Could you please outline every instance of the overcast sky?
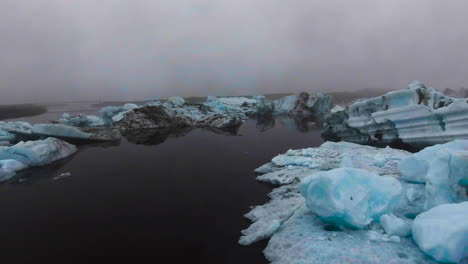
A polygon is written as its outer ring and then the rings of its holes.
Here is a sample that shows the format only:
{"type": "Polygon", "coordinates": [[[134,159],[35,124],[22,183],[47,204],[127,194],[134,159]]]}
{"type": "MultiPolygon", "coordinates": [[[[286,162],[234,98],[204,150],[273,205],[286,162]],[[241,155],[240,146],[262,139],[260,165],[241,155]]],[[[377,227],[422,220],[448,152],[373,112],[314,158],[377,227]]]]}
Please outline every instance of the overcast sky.
{"type": "Polygon", "coordinates": [[[0,0],[0,103],[37,102],[71,100],[122,100],[149,99],[174,95],[188,96],[199,95],[233,95],[284,92],[353,90],[365,88],[404,88],[411,80],[416,79],[436,88],[468,86],[468,0],[229,0],[0,0]]]}

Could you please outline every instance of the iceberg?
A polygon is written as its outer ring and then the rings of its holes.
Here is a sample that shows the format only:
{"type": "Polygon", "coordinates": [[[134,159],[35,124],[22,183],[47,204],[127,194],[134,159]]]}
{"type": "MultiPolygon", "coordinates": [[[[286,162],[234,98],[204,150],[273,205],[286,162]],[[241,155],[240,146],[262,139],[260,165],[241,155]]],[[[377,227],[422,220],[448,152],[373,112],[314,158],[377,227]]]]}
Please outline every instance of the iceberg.
{"type": "Polygon", "coordinates": [[[464,181],[468,181],[468,151],[448,151],[446,150],[435,153],[436,158],[431,165],[426,178],[426,196],[425,209],[427,210],[437,206],[444,204],[464,201],[468,200],[467,190],[460,184],[464,181]]]}
{"type": "Polygon", "coordinates": [[[73,138],[78,139],[90,139],[92,136],[92,134],[82,132],[82,131],[77,128],[63,125],[49,124],[38,124],[33,126],[31,132],[34,134],[42,136],[51,137],[73,138]]]}
{"type": "Polygon", "coordinates": [[[75,140],[98,141],[115,141],[120,139],[121,135],[119,131],[115,129],[110,128],[98,127],[94,128],[90,127],[89,128],[83,127],[81,128],[55,124],[37,124],[32,127],[31,134],[36,135],[42,137],[55,137],[60,138],[66,140],[75,140]]]}
{"type": "Polygon", "coordinates": [[[244,216],[253,222],[251,226],[243,231],[239,243],[243,245],[248,245],[260,240],[270,238],[263,255],[272,263],[277,264],[315,263],[319,264],[340,263],[438,263],[422,252],[411,237],[412,224],[413,219],[425,211],[426,195],[426,185],[405,180],[398,166],[404,160],[412,156],[409,152],[388,147],[378,148],[345,142],[326,142],[319,147],[294,150],[290,150],[273,158],[270,162],[256,169],[257,179],[279,186],[269,194],[270,201],[265,204],[254,207],[244,216]]]}
{"type": "MultiPolygon", "coordinates": [[[[272,228],[277,223],[283,224],[300,208],[305,207],[305,201],[299,190],[299,183],[308,176],[316,172],[325,171],[343,167],[367,170],[381,176],[401,177],[397,167],[398,162],[412,154],[406,151],[388,148],[383,149],[346,142],[327,142],[316,148],[310,148],[295,150],[290,150],[273,158],[271,162],[257,168],[255,172],[261,174],[256,179],[281,186],[273,190],[269,196],[271,200],[266,204],[255,207],[245,216],[253,222],[252,226],[242,233],[249,234],[248,238],[241,237],[240,244],[250,244],[261,238],[266,238],[266,234],[273,235],[272,228]]],[[[422,208],[423,199],[417,201],[418,206],[409,205],[407,199],[402,199],[394,210],[400,210],[403,215],[408,212],[419,213],[422,208]]],[[[408,184],[402,184],[403,189],[402,193],[406,193],[408,184]]]]}
{"type": "Polygon", "coordinates": [[[468,140],[456,140],[443,144],[439,144],[432,146],[428,147],[401,161],[398,165],[399,169],[402,173],[404,179],[411,182],[422,183],[426,183],[426,177],[428,173],[430,167],[434,162],[436,158],[435,154],[443,150],[458,150],[462,151],[464,150],[468,151],[468,140]]]}
{"type": "Polygon", "coordinates": [[[438,261],[444,262],[459,263],[464,259],[468,258],[468,202],[456,204],[447,204],[438,206],[417,216],[414,221],[412,227],[412,232],[414,240],[422,251],[431,256],[438,261]]]}
{"type": "Polygon", "coordinates": [[[147,129],[172,129],[176,130],[186,127],[212,128],[223,129],[227,129],[239,126],[247,119],[244,113],[225,113],[217,111],[213,111],[210,107],[200,104],[185,105],[182,107],[177,107],[172,104],[165,104],[160,105],[147,105],[143,107],[137,108],[126,113],[123,119],[113,124],[115,127],[122,131],[127,131],[147,129]]]}
{"type": "Polygon", "coordinates": [[[251,117],[255,116],[260,117],[264,116],[281,115],[304,116],[318,115],[320,116],[330,111],[333,105],[332,98],[331,96],[318,93],[318,94],[311,95],[305,92],[301,92],[301,93],[284,97],[277,100],[267,100],[265,96],[261,95],[254,96],[253,98],[239,97],[232,97],[218,98],[213,96],[209,96],[204,104],[218,111],[233,113],[243,113],[251,117]]]}
{"type": "Polygon", "coordinates": [[[55,161],[69,156],[75,153],[77,149],[75,146],[55,138],[48,138],[44,140],[21,142],[13,146],[0,146],[0,182],[7,180],[14,176],[15,172],[34,166],[41,166],[49,164],[55,161]]]}
{"type": "Polygon", "coordinates": [[[70,115],[66,113],[64,113],[60,119],[58,121],[59,124],[77,127],[98,127],[105,126],[105,124],[104,120],[100,117],[93,115],[84,115],[80,114],[74,115],[70,115]]]}
{"type": "Polygon", "coordinates": [[[300,186],[300,190],[306,201],[306,203],[311,212],[316,213],[321,219],[336,225],[362,229],[367,227],[373,221],[378,221],[382,215],[387,213],[399,202],[399,198],[402,188],[398,180],[391,177],[382,177],[376,174],[362,169],[348,168],[338,168],[333,170],[318,172],[311,175],[303,179],[300,186]]]}
{"type": "Polygon", "coordinates": [[[417,153],[401,161],[398,166],[402,174],[402,179],[412,182],[421,183],[425,183],[425,204],[424,206],[426,210],[439,205],[448,203],[461,202],[468,199],[464,186],[464,182],[468,181],[468,140],[456,140],[451,142],[428,147],[417,153]]]}
{"type": "Polygon", "coordinates": [[[381,145],[400,144],[406,144],[417,148],[447,142],[458,139],[468,139],[468,101],[464,98],[454,98],[446,96],[434,89],[425,87],[422,83],[415,81],[410,84],[407,90],[390,92],[382,96],[368,99],[358,100],[343,110],[326,114],[322,128],[322,136],[327,140],[338,141],[342,140],[356,143],[381,145]]]}
{"type": "Polygon", "coordinates": [[[172,97],[170,97],[167,101],[167,102],[172,104],[173,106],[180,107],[184,105],[185,104],[185,100],[182,97],[176,96],[172,97]]]}
{"type": "Polygon", "coordinates": [[[42,166],[52,162],[69,156],[77,151],[77,148],[73,145],[61,140],[53,138],[48,138],[44,140],[21,142],[13,146],[7,147],[0,147],[0,160],[16,160],[28,166],[42,166]]]}
{"type": "Polygon", "coordinates": [[[128,103],[121,106],[108,106],[101,109],[100,109],[99,113],[106,126],[110,126],[115,122],[117,122],[123,119],[124,115],[134,109],[140,108],[139,107],[139,106],[135,104],[128,103]]]}
{"type": "Polygon", "coordinates": [[[6,159],[4,160],[0,160],[0,182],[6,181],[7,180],[14,176],[16,171],[22,170],[28,167],[27,165],[16,160],[10,159],[6,159]]]}

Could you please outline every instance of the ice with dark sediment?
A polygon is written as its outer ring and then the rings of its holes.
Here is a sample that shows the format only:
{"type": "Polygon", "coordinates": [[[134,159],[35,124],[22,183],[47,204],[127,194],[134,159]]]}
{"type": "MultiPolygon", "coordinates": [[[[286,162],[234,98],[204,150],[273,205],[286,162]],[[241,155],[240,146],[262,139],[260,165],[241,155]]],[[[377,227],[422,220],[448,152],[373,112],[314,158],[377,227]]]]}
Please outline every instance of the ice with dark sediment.
{"type": "Polygon", "coordinates": [[[358,100],[343,110],[330,113],[326,115],[322,129],[322,135],[326,140],[345,141],[357,143],[386,145],[391,144],[406,144],[416,147],[420,147],[447,142],[458,139],[468,139],[468,103],[466,98],[455,98],[447,96],[432,88],[428,88],[419,82],[415,81],[409,85],[408,89],[391,92],[378,97],[358,100]]]}

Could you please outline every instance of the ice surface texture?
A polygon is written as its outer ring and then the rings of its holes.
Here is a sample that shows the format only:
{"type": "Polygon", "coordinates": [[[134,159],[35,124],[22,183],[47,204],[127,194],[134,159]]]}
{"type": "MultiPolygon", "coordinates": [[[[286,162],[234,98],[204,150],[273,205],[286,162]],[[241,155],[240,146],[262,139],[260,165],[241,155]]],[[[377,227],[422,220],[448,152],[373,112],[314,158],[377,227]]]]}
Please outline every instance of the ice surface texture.
{"type": "Polygon", "coordinates": [[[468,139],[468,103],[466,98],[454,98],[446,96],[432,88],[427,88],[419,82],[415,81],[409,85],[408,89],[388,93],[382,96],[369,99],[359,100],[342,111],[335,111],[326,116],[322,131],[322,136],[328,140],[341,140],[358,143],[379,144],[403,143],[418,147],[448,142],[457,139],[468,139]]]}
{"type": "Polygon", "coordinates": [[[362,169],[346,168],[340,168],[327,171],[319,172],[313,174],[303,179],[300,186],[300,190],[302,194],[306,199],[306,203],[311,212],[315,213],[323,220],[339,226],[343,225],[355,228],[365,228],[373,221],[379,221],[380,217],[391,210],[394,206],[398,204],[401,191],[401,186],[398,180],[390,177],[382,177],[376,174],[362,169]]]}
{"type": "Polygon", "coordinates": [[[426,183],[425,202],[425,209],[427,210],[438,205],[464,201],[468,199],[465,188],[461,185],[465,185],[468,180],[468,140],[456,140],[451,142],[428,147],[423,150],[400,162],[398,166],[405,180],[420,183],[426,183]]]}
{"type": "MultiPolygon", "coordinates": [[[[388,148],[377,148],[344,142],[326,142],[321,147],[295,150],[290,150],[273,158],[271,162],[259,167],[256,172],[262,174],[256,179],[281,186],[273,190],[269,196],[271,200],[266,204],[255,207],[245,216],[254,222],[249,228],[243,231],[239,243],[247,245],[259,240],[271,237],[263,254],[273,263],[432,263],[436,262],[427,251],[422,252],[412,238],[411,233],[414,228],[413,219],[425,212],[427,203],[434,197],[446,197],[447,189],[450,195],[455,181],[461,184],[459,175],[467,175],[463,168],[467,164],[461,142],[453,142],[445,145],[458,145],[458,150],[437,150],[442,157],[435,157],[433,162],[441,169],[433,175],[438,179],[439,184],[433,185],[411,181],[404,177],[397,166],[405,160],[416,159],[424,154],[412,154],[405,151],[388,148]],[[306,198],[301,195],[300,188],[306,198]]],[[[444,202],[463,202],[458,197],[454,200],[444,202]]]]}
{"type": "Polygon", "coordinates": [[[463,259],[468,260],[468,202],[456,204],[447,204],[438,206],[417,216],[412,225],[412,231],[415,242],[419,245],[420,249],[438,261],[458,263],[463,259]]]}

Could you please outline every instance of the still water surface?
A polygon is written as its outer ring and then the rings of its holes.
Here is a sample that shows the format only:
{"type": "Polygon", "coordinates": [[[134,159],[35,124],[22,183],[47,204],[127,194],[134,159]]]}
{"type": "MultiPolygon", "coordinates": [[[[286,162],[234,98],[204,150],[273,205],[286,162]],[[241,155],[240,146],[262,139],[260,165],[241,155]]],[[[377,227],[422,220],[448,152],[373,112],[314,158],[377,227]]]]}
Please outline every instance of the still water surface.
{"type": "Polygon", "coordinates": [[[95,256],[105,256],[105,260],[112,262],[128,258],[135,261],[141,257],[148,257],[148,263],[268,263],[261,253],[267,242],[261,242],[248,248],[237,244],[241,229],[249,227],[249,221],[243,218],[251,206],[265,203],[272,186],[256,181],[253,170],[267,162],[273,157],[290,149],[319,146],[322,142],[317,127],[285,118],[260,122],[251,119],[241,126],[237,134],[217,134],[210,131],[196,129],[176,136],[147,133],[142,137],[125,139],[114,145],[81,145],[76,155],[48,166],[25,171],[9,182],[0,185],[0,254],[4,260],[14,258],[16,263],[36,263],[46,260],[60,260],[68,263],[78,259],[95,260],[95,256]],[[56,178],[60,174],[70,172],[70,177],[56,178]]]}

